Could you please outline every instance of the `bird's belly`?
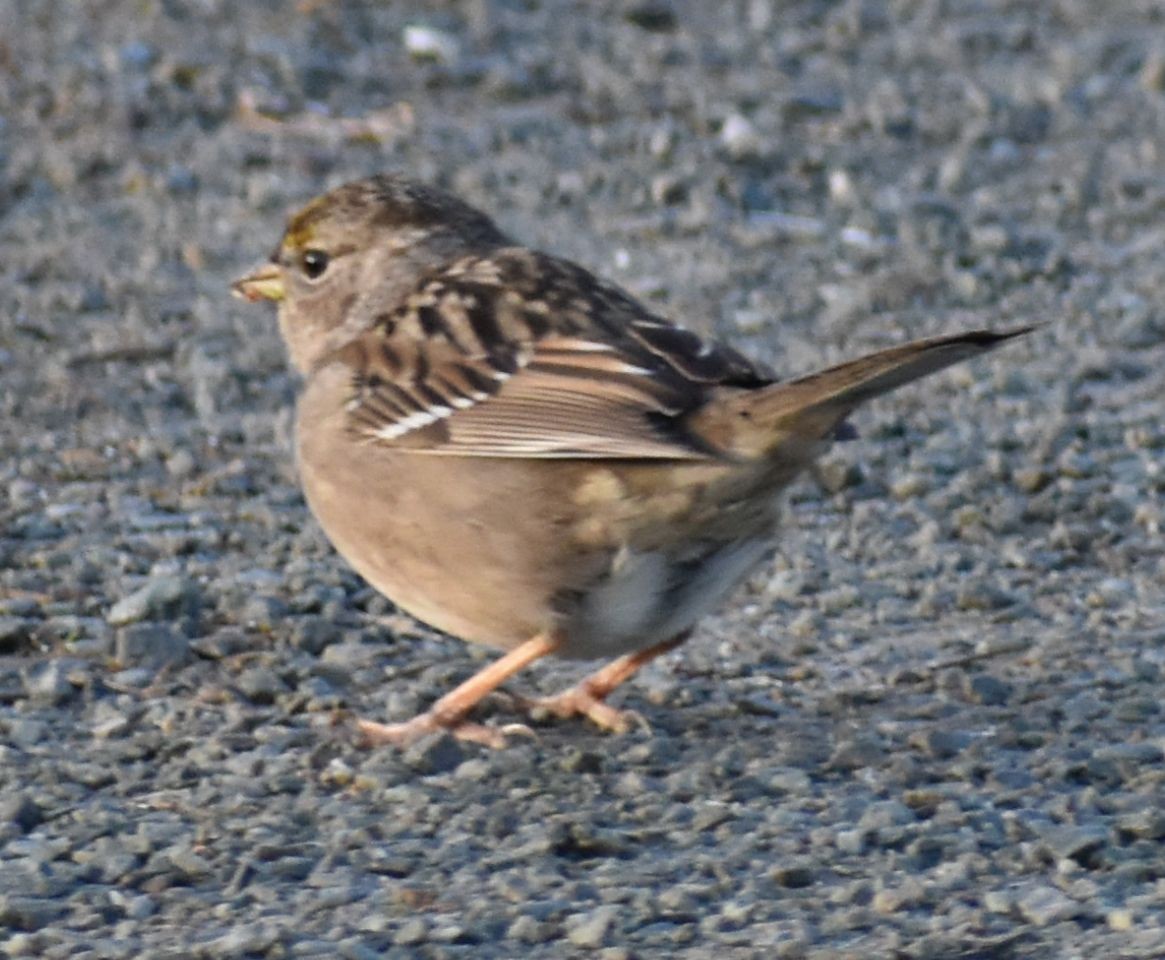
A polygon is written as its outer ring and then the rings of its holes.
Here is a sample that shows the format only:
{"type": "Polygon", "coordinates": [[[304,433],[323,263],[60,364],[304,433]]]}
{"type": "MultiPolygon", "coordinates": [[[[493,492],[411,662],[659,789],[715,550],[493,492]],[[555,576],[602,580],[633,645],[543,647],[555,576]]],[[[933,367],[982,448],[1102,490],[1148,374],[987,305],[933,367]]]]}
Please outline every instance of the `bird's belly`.
{"type": "Polygon", "coordinates": [[[563,627],[565,644],[559,655],[583,660],[625,654],[681,635],[722,602],[772,548],[768,536],[722,544],[695,559],[679,562],[662,551],[637,553],[626,549],[616,556],[607,575],[584,596],[563,627]]]}
{"type": "Polygon", "coordinates": [[[463,640],[508,649],[553,626],[555,594],[564,577],[561,526],[550,509],[536,504],[553,503],[553,498],[536,496],[529,473],[517,461],[485,460],[459,471],[447,458],[393,452],[350,440],[340,428],[306,435],[301,428],[298,447],[299,471],[309,506],[334,547],[356,571],[397,606],[426,623],[463,640]]]}
{"type": "Polygon", "coordinates": [[[551,625],[550,588],[532,580],[522,555],[511,551],[503,540],[468,526],[431,533],[426,526],[404,513],[388,511],[379,515],[371,502],[368,516],[342,514],[330,508],[333,499],[322,484],[305,483],[311,509],[339,553],[367,581],[400,608],[431,626],[464,640],[509,649],[551,625]]]}
{"type": "Polygon", "coordinates": [[[338,422],[305,434],[301,424],[297,455],[307,502],[333,545],[361,576],[403,610],[442,631],[471,642],[510,649],[541,632],[556,631],[562,639],[561,657],[588,659],[626,654],[682,634],[724,598],[767,553],[776,515],[768,505],[744,510],[726,505],[714,482],[729,468],[693,466],[681,473],[667,466],[599,472],[584,463],[487,458],[471,461],[388,450],[353,440],[338,422]]]}
{"type": "Polygon", "coordinates": [[[766,554],[772,544],[769,530],[757,530],[753,537],[714,543],[694,553],[669,544],[587,547],[574,542],[555,517],[531,513],[524,497],[501,497],[488,525],[458,520],[436,533],[425,519],[434,507],[434,488],[411,474],[411,462],[399,471],[381,468],[382,488],[353,489],[334,471],[320,472],[304,461],[301,470],[309,504],[336,549],[365,579],[407,613],[447,633],[468,641],[509,649],[542,631],[556,630],[563,641],[557,655],[572,659],[606,658],[632,652],[682,634],[725,599],[766,554]]]}

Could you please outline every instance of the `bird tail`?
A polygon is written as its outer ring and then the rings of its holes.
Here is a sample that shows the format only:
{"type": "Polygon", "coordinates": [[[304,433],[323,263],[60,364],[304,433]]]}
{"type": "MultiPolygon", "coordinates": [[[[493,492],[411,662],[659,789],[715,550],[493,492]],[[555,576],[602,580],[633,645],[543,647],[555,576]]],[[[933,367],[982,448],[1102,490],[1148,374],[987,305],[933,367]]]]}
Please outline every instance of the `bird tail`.
{"type": "Polygon", "coordinates": [[[861,404],[956,363],[984,354],[1005,342],[1032,331],[1033,325],[1002,332],[981,330],[920,340],[879,351],[800,378],[728,396],[707,406],[697,417],[702,421],[696,429],[722,449],[744,458],[770,455],[789,442],[815,444],[833,436],[848,415],[861,404]]]}

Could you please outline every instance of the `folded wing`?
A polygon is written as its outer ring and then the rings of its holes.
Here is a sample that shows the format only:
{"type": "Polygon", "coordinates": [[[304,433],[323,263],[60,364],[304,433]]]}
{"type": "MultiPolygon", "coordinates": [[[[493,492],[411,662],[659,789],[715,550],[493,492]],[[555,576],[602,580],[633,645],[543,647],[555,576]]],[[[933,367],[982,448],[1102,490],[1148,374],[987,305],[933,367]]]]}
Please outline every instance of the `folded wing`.
{"type": "Polygon", "coordinates": [[[717,455],[684,425],[684,415],[700,406],[718,385],[754,387],[771,382],[771,375],[732,350],[706,341],[645,311],[623,292],[565,261],[517,249],[463,260],[424,282],[402,307],[379,317],[373,329],[344,348],[340,359],[352,368],[353,390],[348,405],[350,427],[365,440],[427,454],[491,457],[701,459],[717,455]]]}

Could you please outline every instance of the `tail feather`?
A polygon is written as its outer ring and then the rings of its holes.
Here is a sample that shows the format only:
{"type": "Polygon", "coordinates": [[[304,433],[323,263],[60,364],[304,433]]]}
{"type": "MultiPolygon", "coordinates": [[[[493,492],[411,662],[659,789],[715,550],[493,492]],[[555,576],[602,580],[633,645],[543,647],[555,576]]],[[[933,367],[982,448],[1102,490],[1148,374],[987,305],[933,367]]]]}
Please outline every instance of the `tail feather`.
{"type": "Polygon", "coordinates": [[[954,364],[983,354],[1009,340],[1029,332],[1032,326],[1003,332],[979,331],[920,340],[874,353],[770,388],[765,396],[758,396],[756,409],[762,418],[778,417],[783,410],[806,412],[817,407],[826,407],[838,410],[843,415],[868,401],[954,364]]]}
{"type": "Polygon", "coordinates": [[[762,455],[790,439],[811,443],[830,437],[856,407],[872,399],[959,362],[978,356],[1035,328],[1030,326],[999,332],[981,330],[921,340],[882,350],[800,378],[728,397],[703,417],[708,435],[717,435],[718,445],[745,457],[762,455]]]}

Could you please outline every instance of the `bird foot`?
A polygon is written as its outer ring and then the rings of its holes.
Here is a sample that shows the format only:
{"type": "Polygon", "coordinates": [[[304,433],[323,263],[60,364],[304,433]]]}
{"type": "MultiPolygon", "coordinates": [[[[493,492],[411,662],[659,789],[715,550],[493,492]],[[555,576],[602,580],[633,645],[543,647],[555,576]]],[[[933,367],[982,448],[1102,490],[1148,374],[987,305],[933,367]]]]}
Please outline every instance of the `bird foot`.
{"type": "Polygon", "coordinates": [[[585,717],[602,729],[614,733],[626,733],[636,726],[650,732],[650,726],[642,715],[635,711],[616,709],[588,690],[583,683],[551,696],[533,698],[517,697],[519,705],[535,719],[543,715],[550,715],[563,719],[579,716],[585,717]]]}
{"type": "Polygon", "coordinates": [[[402,723],[385,724],[370,720],[358,719],[355,723],[363,744],[370,747],[388,745],[404,748],[433,733],[445,732],[460,740],[477,743],[493,749],[500,749],[507,745],[507,737],[513,735],[536,737],[534,731],[526,725],[516,723],[498,727],[491,727],[461,719],[451,721],[429,711],[402,723]]]}

